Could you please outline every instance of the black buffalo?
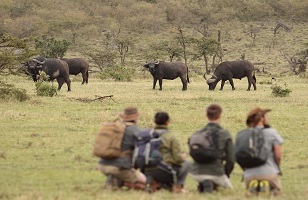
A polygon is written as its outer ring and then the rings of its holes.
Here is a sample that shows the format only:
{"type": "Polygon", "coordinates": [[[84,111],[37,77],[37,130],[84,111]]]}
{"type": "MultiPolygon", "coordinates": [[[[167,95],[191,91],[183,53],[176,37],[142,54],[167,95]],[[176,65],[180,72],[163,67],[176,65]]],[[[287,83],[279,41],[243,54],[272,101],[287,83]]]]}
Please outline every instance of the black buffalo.
{"type": "Polygon", "coordinates": [[[184,63],[180,62],[166,62],[160,61],[162,62],[157,61],[159,62],[150,62],[145,64],[144,67],[148,69],[153,77],[153,88],[154,90],[158,79],[160,88],[159,90],[162,90],[162,80],[165,79],[169,80],[173,80],[179,77],[180,77],[181,80],[183,85],[182,89],[183,91],[187,90],[187,83],[189,83],[188,70],[187,66],[184,63]]]}
{"type": "Polygon", "coordinates": [[[63,58],[60,60],[63,60],[68,64],[69,68],[69,74],[72,75],[76,75],[80,73],[82,74],[82,84],[87,83],[88,83],[88,79],[89,73],[88,75],[89,66],[88,62],[86,60],[79,58],[70,58],[72,59],[67,58],[63,58]]]}
{"type": "MultiPolygon", "coordinates": [[[[214,90],[218,82],[221,80],[221,86],[220,90],[222,90],[224,86],[225,81],[229,80],[231,87],[232,85],[232,90],[235,90],[234,84],[232,79],[234,78],[236,79],[240,79],[244,77],[247,77],[248,81],[248,92],[250,89],[252,83],[253,86],[255,91],[256,89],[256,79],[255,75],[254,66],[251,62],[243,60],[239,61],[228,61],[220,63],[216,68],[213,75],[212,76],[208,81],[207,79],[207,83],[209,86],[209,90],[214,90]]],[[[204,73],[204,78],[206,79],[205,75],[204,73]]]]}
{"type": "Polygon", "coordinates": [[[68,87],[68,91],[71,91],[69,75],[69,68],[67,63],[66,62],[59,59],[53,58],[47,59],[43,57],[39,57],[31,60],[25,63],[23,63],[27,73],[31,75],[34,82],[35,80],[35,83],[38,79],[39,73],[40,71],[44,71],[49,77],[50,81],[56,79],[58,83],[58,90],[60,90],[65,81],[68,87]]]}

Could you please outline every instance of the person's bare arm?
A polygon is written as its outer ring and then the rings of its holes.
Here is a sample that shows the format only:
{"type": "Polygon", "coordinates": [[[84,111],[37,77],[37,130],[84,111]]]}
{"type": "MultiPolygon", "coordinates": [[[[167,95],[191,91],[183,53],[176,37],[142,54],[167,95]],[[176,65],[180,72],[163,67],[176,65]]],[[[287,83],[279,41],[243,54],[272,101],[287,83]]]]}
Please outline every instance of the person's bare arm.
{"type": "Polygon", "coordinates": [[[275,160],[278,166],[280,166],[281,161],[282,157],[282,153],[281,146],[280,145],[276,145],[273,147],[275,160]]]}

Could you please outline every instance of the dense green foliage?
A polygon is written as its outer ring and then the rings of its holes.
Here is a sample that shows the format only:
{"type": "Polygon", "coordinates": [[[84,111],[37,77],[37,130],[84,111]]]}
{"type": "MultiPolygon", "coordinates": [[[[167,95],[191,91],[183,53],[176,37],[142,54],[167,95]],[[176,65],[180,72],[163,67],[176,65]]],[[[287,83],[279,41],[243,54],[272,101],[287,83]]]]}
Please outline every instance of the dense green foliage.
{"type": "Polygon", "coordinates": [[[11,36],[11,35],[7,34],[0,36],[0,75],[11,73],[13,73],[17,70],[18,66],[16,66],[17,63],[22,61],[32,55],[34,53],[30,50],[26,40],[11,36]]]}
{"type": "Polygon", "coordinates": [[[42,56],[49,58],[63,58],[63,57],[65,54],[70,45],[70,43],[65,40],[57,40],[54,38],[53,37],[49,38],[49,37],[45,35],[40,38],[35,39],[35,47],[41,57],[42,56]]]}
{"type": "Polygon", "coordinates": [[[293,91],[289,89],[288,89],[286,84],[285,83],[284,87],[280,85],[274,84],[276,85],[274,85],[271,87],[273,96],[278,97],[284,97],[289,96],[289,94],[293,91]]]}
{"type": "Polygon", "coordinates": [[[35,87],[37,95],[40,96],[52,97],[56,95],[57,95],[57,88],[54,86],[49,82],[48,81],[49,77],[44,71],[40,72],[40,76],[38,80],[35,84],[35,87]]]}

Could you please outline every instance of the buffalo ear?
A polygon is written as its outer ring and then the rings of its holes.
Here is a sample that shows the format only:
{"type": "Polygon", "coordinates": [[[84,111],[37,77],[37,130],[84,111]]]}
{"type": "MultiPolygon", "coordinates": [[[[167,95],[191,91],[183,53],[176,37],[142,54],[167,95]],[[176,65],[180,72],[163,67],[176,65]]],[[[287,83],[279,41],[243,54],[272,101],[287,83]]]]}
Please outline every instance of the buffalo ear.
{"type": "Polygon", "coordinates": [[[145,68],[149,68],[149,65],[148,64],[144,64],[143,68],[144,67],[145,68]]]}

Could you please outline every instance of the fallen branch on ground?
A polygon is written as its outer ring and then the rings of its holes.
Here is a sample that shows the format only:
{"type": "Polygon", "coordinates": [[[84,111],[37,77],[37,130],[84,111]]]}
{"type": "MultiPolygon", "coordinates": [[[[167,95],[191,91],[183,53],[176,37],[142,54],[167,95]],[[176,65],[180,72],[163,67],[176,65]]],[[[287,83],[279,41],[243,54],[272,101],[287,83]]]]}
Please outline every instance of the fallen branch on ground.
{"type": "Polygon", "coordinates": [[[86,102],[84,103],[89,102],[96,101],[100,101],[106,98],[110,98],[111,99],[116,103],[116,102],[112,97],[114,96],[112,95],[103,96],[95,95],[95,99],[83,98],[74,98],[72,99],[80,101],[82,102],[86,102]]]}
{"type": "Polygon", "coordinates": [[[95,97],[94,101],[101,100],[102,100],[109,97],[111,99],[115,102],[113,98],[112,99],[113,95],[103,96],[95,95],[96,99],[95,97]]]}

